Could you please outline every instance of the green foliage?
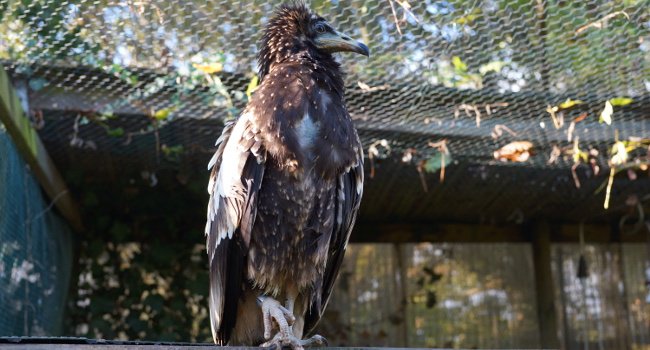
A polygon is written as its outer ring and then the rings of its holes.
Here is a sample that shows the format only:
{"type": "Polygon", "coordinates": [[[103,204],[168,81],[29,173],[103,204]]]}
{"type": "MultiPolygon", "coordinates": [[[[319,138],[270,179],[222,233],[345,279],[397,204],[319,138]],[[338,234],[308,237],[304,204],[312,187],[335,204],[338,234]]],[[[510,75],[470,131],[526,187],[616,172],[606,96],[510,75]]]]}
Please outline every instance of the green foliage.
{"type": "Polygon", "coordinates": [[[204,203],[203,191],[194,191],[198,186],[202,190],[205,178],[192,178],[188,184],[181,184],[173,172],[158,173],[159,183],[154,187],[133,170],[123,169],[126,173],[133,172],[132,181],[107,184],[82,179],[93,179],[83,174],[70,173],[67,177],[77,197],[82,199],[82,213],[86,227],[79,244],[79,277],[75,295],[71,296],[68,313],[68,334],[93,338],[120,339],[147,339],[161,341],[211,341],[207,309],[208,276],[203,233],[204,212],[187,203],[204,203]]]}
{"type": "Polygon", "coordinates": [[[634,101],[632,98],[622,97],[617,97],[609,100],[609,101],[612,105],[613,106],[625,106],[630,104],[634,101]]]}
{"type": "Polygon", "coordinates": [[[44,88],[48,83],[45,79],[41,78],[35,78],[29,80],[28,84],[31,90],[36,91],[38,91],[44,88]]]}
{"type": "Polygon", "coordinates": [[[257,87],[259,83],[259,79],[257,75],[254,75],[251,79],[247,87],[246,94],[246,95],[249,101],[250,100],[253,92],[257,87]]]}
{"type": "Polygon", "coordinates": [[[124,135],[124,129],[120,127],[113,129],[107,129],[107,134],[110,136],[116,137],[120,137],[124,135]]]}
{"type": "Polygon", "coordinates": [[[430,173],[434,173],[449,165],[452,161],[452,157],[448,154],[444,154],[441,152],[436,152],[434,156],[424,162],[424,170],[430,173]]]}

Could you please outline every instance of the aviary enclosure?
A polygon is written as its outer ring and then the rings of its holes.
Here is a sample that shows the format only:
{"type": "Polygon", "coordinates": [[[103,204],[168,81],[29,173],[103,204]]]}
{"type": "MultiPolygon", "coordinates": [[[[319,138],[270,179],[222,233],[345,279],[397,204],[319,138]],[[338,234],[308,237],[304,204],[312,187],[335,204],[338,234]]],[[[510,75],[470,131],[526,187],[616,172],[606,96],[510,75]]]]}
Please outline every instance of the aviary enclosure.
{"type": "MultiPolygon", "coordinates": [[[[318,330],[334,345],[487,348],[650,349],[650,222],[647,218],[650,196],[650,2],[630,0],[610,1],[497,0],[467,1],[400,0],[313,0],[308,3],[340,29],[368,43],[373,56],[361,59],[343,54],[339,58],[347,74],[347,103],[364,146],[367,178],[360,216],[331,302],[318,330]]],[[[255,59],[260,30],[279,1],[209,1],[0,0],[0,291],[0,336],[66,336],[110,339],[200,342],[210,341],[206,296],[207,274],[204,239],[207,165],[224,122],[238,115],[257,85],[255,59]]]]}

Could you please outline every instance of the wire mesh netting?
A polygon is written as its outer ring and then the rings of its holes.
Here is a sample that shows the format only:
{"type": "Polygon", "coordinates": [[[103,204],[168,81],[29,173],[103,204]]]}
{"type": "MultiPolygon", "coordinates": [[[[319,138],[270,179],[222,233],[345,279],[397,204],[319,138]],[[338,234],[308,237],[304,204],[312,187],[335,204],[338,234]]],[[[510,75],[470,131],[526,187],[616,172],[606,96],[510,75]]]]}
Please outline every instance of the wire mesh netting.
{"type": "Polygon", "coordinates": [[[561,336],[563,348],[572,349],[586,348],[609,349],[643,349],[647,347],[650,339],[649,327],[650,323],[650,290],[648,286],[650,275],[650,261],[648,257],[648,246],[631,244],[609,245],[590,245],[583,247],[566,244],[554,246],[552,251],[554,263],[554,275],[556,286],[556,307],[561,320],[561,336]],[[585,257],[586,264],[585,275],[580,275],[579,268],[581,255],[585,257]]]}
{"type": "Polygon", "coordinates": [[[6,336],[19,335],[62,335],[65,304],[72,271],[72,246],[70,233],[64,221],[51,211],[51,207],[45,200],[38,184],[19,155],[4,127],[0,124],[0,178],[4,179],[0,183],[0,335],[6,336]]]}
{"type": "MultiPolygon", "coordinates": [[[[526,244],[354,244],[350,246],[332,299],[319,329],[334,342],[343,345],[368,346],[397,346],[447,348],[537,348],[541,347],[534,276],[530,272],[533,268],[531,246],[526,244]]],[[[647,349],[650,343],[648,330],[650,323],[646,275],[650,270],[647,248],[641,244],[586,245],[583,249],[574,244],[554,244],[552,250],[555,302],[560,317],[561,349],[647,349]],[[576,276],[580,253],[585,255],[588,267],[587,277],[583,278],[576,276]]]]}
{"type": "MultiPolygon", "coordinates": [[[[373,180],[369,182],[361,219],[385,219],[385,210],[367,203],[386,203],[380,199],[392,195],[406,213],[396,214],[398,207],[389,214],[401,219],[435,219],[501,221],[543,218],[575,221],[602,217],[604,203],[621,210],[630,196],[648,191],[647,164],[650,98],[650,8],[647,1],[542,1],[492,0],[480,1],[312,0],[310,6],[330,20],[335,27],[367,43],[372,51],[370,60],[340,56],[347,74],[347,103],[370,158],[368,170],[373,180]],[[457,207],[445,200],[452,193],[457,207]],[[610,172],[615,181],[607,185],[610,172]]],[[[171,161],[201,172],[224,120],[238,116],[255,84],[255,57],[260,31],[279,1],[119,1],[59,0],[22,1],[0,0],[0,59],[16,81],[23,81],[29,90],[32,119],[57,162],[102,170],[113,164],[134,164],[153,173],[171,161]]]]}

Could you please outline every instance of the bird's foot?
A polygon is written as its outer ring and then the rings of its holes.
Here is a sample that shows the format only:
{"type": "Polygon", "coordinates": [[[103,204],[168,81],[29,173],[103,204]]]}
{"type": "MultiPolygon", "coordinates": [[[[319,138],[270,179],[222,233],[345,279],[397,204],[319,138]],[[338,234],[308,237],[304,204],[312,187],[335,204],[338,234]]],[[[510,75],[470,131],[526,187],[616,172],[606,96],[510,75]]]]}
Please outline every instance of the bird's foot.
{"type": "Polygon", "coordinates": [[[293,332],[292,327],[296,320],[291,310],[293,308],[292,303],[288,303],[288,309],[283,306],[276,300],[267,296],[261,296],[258,298],[263,314],[264,332],[264,336],[268,341],[260,345],[262,347],[267,347],[273,350],[280,350],[284,347],[288,347],[294,350],[302,350],[306,347],[311,347],[327,345],[326,339],[319,335],[315,335],[311,338],[302,340],[296,337],[293,332]],[[273,320],[277,325],[279,330],[271,340],[271,334],[274,328],[273,320]]]}
{"type": "Polygon", "coordinates": [[[278,334],[285,336],[293,335],[291,327],[295,321],[295,317],[291,311],[284,307],[276,300],[267,296],[261,296],[257,299],[261,302],[261,307],[263,315],[264,331],[264,336],[267,340],[271,338],[271,333],[273,329],[273,319],[276,323],[280,331],[278,334]]]}
{"type": "Polygon", "coordinates": [[[280,350],[284,347],[288,347],[294,350],[304,350],[305,347],[316,347],[325,346],[328,344],[326,339],[319,335],[315,335],[312,337],[307,339],[301,340],[296,337],[291,333],[285,336],[282,332],[278,332],[274,338],[260,345],[262,347],[267,347],[273,350],[280,350]]]}
{"type": "Polygon", "coordinates": [[[303,347],[316,347],[327,346],[328,342],[326,338],[320,335],[316,334],[310,338],[306,339],[300,341],[303,347]]]}

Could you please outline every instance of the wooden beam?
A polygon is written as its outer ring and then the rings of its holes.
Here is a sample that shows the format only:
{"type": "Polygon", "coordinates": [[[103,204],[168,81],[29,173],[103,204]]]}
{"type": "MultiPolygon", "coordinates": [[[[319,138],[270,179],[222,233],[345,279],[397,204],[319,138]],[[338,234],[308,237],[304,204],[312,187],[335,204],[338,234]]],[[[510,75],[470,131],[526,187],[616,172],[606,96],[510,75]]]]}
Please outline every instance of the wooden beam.
{"type": "Polygon", "coordinates": [[[50,199],[76,231],[82,230],[81,216],[61,176],[55,167],[44,146],[23,110],[20,102],[3,67],[0,65],[0,120],[5,126],[15,145],[50,199]]]}
{"type": "Polygon", "coordinates": [[[444,224],[438,223],[406,224],[372,223],[359,222],[354,228],[351,238],[352,242],[361,243],[380,242],[391,243],[429,242],[484,243],[515,242],[529,242],[522,233],[520,227],[515,225],[501,226],[470,224],[444,224]]]}
{"type": "Polygon", "coordinates": [[[159,344],[120,344],[116,342],[104,343],[98,342],[94,344],[62,344],[58,343],[44,344],[0,344],[0,350],[61,350],[65,349],[76,350],[159,350],[195,350],[199,349],[230,350],[263,350],[263,348],[253,347],[223,347],[212,344],[175,344],[171,345],[159,344]]]}
{"type": "Polygon", "coordinates": [[[554,295],[555,289],[552,276],[551,261],[551,234],[550,229],[547,223],[543,222],[534,225],[531,229],[534,271],[537,302],[538,323],[540,330],[540,347],[546,349],[559,349],[559,342],[556,310],[554,300],[554,295]]]}
{"type": "MultiPolygon", "coordinates": [[[[416,243],[421,242],[444,243],[526,243],[531,242],[531,235],[525,232],[522,225],[459,224],[439,223],[391,223],[369,222],[360,221],[355,226],[351,238],[351,242],[360,243],[416,243]]],[[[619,229],[606,224],[600,225],[584,225],[585,238],[588,244],[623,243],[646,243],[646,236],[642,230],[636,233],[619,233],[619,229]]],[[[579,224],[559,224],[550,227],[550,240],[554,243],[579,243],[579,224]]],[[[631,228],[626,227],[623,232],[632,232],[631,228]]]]}

